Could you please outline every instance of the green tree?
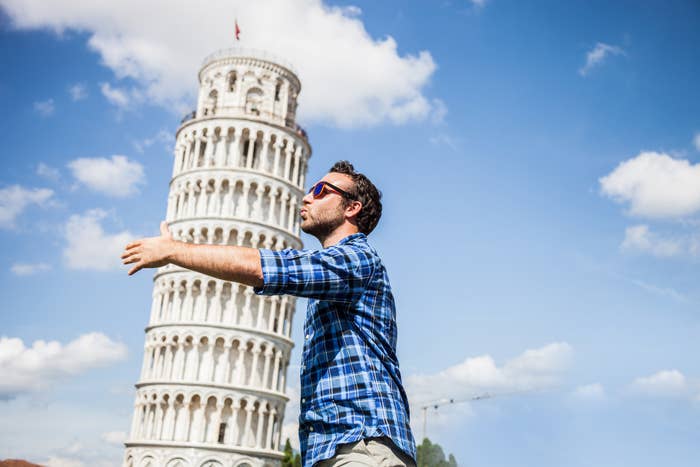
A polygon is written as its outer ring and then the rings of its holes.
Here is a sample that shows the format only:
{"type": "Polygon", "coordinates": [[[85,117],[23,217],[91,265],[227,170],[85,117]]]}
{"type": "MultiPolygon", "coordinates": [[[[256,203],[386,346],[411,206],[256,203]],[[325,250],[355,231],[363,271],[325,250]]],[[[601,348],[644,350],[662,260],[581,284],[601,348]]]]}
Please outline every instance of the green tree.
{"type": "Polygon", "coordinates": [[[441,446],[438,443],[432,444],[428,438],[424,438],[422,444],[417,447],[417,467],[457,467],[457,463],[455,458],[451,453],[449,456],[449,460],[446,460],[444,452],[441,446]]]}
{"type": "Polygon", "coordinates": [[[288,438],[287,438],[283,452],[284,454],[281,464],[282,467],[301,467],[301,457],[299,453],[294,453],[290,442],[288,438]]]}

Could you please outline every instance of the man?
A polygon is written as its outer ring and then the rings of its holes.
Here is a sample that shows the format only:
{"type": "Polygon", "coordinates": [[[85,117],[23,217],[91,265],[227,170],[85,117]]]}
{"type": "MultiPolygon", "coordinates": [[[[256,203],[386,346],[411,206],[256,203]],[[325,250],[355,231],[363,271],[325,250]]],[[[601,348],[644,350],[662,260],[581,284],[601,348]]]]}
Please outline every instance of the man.
{"type": "Polygon", "coordinates": [[[381,194],[366,176],[356,172],[348,161],[340,161],[303,198],[301,229],[317,238],[324,248],[318,250],[291,250],[275,251],[232,246],[196,245],[173,240],[165,222],[161,223],[161,236],[138,240],[127,245],[122,257],[124,264],[134,263],[129,275],[145,267],[158,267],[171,263],[225,280],[251,285],[257,294],[289,294],[309,298],[304,329],[305,338],[301,366],[301,411],[299,421],[299,435],[304,466],[324,467],[345,465],[386,466],[415,466],[416,447],[409,423],[409,406],[402,384],[396,352],[397,336],[394,301],[386,271],[377,253],[367,242],[367,235],[376,227],[382,212],[381,194]]]}

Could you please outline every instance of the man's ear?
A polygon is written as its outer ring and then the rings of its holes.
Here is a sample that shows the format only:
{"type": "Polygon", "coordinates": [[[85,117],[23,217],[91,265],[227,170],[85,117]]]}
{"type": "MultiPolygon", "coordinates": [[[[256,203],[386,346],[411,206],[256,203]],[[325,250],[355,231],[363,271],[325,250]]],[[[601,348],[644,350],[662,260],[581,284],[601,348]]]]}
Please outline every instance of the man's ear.
{"type": "Polygon", "coordinates": [[[346,217],[351,218],[356,218],[356,217],[360,212],[362,208],[362,204],[360,201],[354,200],[347,205],[345,209],[346,217]]]}

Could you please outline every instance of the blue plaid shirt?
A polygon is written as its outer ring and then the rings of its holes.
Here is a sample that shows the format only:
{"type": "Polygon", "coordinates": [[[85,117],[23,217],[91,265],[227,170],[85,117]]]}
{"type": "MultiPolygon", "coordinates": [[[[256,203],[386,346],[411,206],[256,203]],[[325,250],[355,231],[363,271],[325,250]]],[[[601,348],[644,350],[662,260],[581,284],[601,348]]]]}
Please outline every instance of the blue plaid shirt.
{"type": "Polygon", "coordinates": [[[287,294],[309,298],[304,329],[304,342],[301,371],[301,411],[299,419],[299,435],[304,466],[312,466],[319,461],[333,457],[337,446],[371,437],[388,436],[400,450],[415,459],[416,447],[409,423],[410,414],[407,397],[403,388],[396,351],[397,333],[394,301],[386,271],[377,253],[368,243],[365,234],[359,233],[346,237],[335,245],[321,250],[260,250],[264,285],[254,290],[259,294],[287,294]]]}

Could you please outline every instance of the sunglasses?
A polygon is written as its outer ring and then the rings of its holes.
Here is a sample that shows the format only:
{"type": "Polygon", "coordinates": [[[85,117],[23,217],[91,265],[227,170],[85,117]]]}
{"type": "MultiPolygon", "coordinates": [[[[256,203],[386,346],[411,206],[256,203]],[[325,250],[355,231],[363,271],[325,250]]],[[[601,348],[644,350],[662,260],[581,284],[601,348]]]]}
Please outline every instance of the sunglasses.
{"type": "Polygon", "coordinates": [[[319,198],[324,196],[327,192],[334,191],[346,198],[352,200],[357,200],[356,196],[355,196],[344,190],[328,182],[320,181],[309,189],[308,193],[312,194],[314,198],[319,198]]]}

